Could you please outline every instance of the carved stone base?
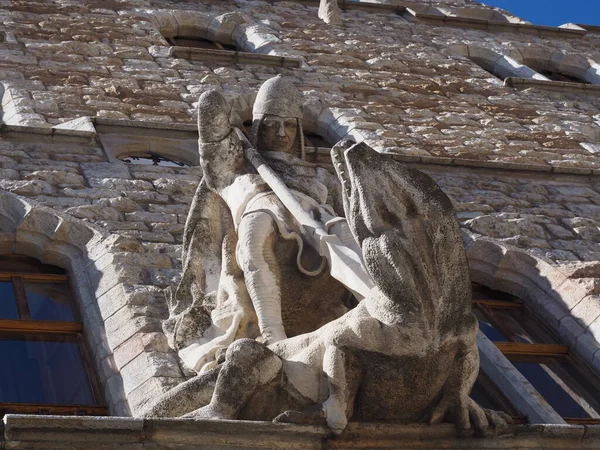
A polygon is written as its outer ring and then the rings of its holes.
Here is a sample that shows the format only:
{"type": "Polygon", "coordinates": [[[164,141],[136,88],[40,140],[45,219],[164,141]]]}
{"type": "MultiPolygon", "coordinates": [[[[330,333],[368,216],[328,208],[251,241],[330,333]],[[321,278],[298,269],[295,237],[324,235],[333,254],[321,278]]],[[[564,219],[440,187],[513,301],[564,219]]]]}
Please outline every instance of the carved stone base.
{"type": "Polygon", "coordinates": [[[600,426],[524,425],[510,427],[506,435],[492,438],[457,438],[452,424],[438,426],[350,423],[342,435],[335,438],[329,437],[325,428],[318,427],[243,421],[198,421],[179,419],[165,419],[153,420],[122,417],[85,417],[6,415],[4,419],[4,439],[0,439],[0,448],[39,450],[63,449],[82,450],[116,449],[123,450],[202,450],[259,448],[264,449],[384,449],[410,450],[415,449],[591,449],[600,448],[600,426]]]}

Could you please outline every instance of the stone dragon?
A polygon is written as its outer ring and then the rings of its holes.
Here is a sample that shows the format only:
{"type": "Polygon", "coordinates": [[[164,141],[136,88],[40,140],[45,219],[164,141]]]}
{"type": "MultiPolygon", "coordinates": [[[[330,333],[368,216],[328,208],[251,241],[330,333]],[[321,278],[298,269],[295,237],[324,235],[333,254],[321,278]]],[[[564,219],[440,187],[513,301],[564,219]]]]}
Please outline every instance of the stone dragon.
{"type": "Polygon", "coordinates": [[[376,152],[365,144],[342,141],[331,150],[334,166],[342,187],[345,214],[354,236],[362,250],[366,268],[377,286],[355,308],[313,332],[302,334],[267,346],[252,339],[240,339],[230,345],[220,366],[183,383],[157,400],[147,412],[147,416],[180,416],[204,419],[274,420],[281,422],[312,423],[323,421],[336,433],[342,432],[349,420],[375,422],[418,423],[454,422],[460,434],[474,432],[480,435],[501,431],[511,419],[502,413],[481,408],[468,396],[478,374],[479,357],[475,341],[477,322],[472,314],[468,266],[452,204],[436,183],[424,173],[376,152]]]}

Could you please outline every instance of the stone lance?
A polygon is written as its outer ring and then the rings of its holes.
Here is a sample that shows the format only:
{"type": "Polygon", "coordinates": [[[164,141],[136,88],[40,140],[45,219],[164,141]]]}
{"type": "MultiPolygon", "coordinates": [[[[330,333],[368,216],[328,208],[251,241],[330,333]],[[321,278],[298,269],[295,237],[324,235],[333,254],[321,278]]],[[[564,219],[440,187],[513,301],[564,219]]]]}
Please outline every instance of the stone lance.
{"type": "Polygon", "coordinates": [[[309,242],[321,255],[327,259],[331,276],[338,280],[356,295],[359,300],[365,297],[374,286],[373,282],[364,265],[362,256],[342,243],[338,236],[328,233],[324,226],[308,214],[273,169],[267,164],[259,153],[251,144],[240,130],[235,128],[244,148],[246,157],[255,168],[258,173],[301,226],[305,237],[309,242]]]}

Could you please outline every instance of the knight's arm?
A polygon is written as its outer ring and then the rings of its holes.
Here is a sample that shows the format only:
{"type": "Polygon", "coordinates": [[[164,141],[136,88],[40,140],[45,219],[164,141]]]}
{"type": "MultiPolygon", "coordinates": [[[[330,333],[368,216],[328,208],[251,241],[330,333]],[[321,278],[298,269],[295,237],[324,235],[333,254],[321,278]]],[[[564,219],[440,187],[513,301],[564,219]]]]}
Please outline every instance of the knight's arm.
{"type": "Polygon", "coordinates": [[[244,165],[245,161],[242,146],[236,133],[230,123],[231,107],[222,94],[214,90],[208,90],[201,95],[198,102],[198,114],[199,150],[200,162],[207,185],[211,190],[218,193],[232,182],[244,165]]]}

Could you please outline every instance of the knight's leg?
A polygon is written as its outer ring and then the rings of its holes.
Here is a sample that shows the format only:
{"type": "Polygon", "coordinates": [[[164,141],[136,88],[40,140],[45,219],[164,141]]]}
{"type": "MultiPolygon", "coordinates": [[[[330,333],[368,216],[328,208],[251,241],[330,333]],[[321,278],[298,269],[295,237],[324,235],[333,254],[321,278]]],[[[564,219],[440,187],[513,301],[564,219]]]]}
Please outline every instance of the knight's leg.
{"type": "Polygon", "coordinates": [[[237,419],[239,412],[256,391],[262,386],[269,384],[275,377],[280,376],[282,365],[281,359],[264,345],[252,339],[240,339],[231,344],[227,349],[226,358],[218,377],[211,401],[208,405],[191,413],[187,417],[206,419],[237,419]]]}
{"type": "Polygon", "coordinates": [[[238,264],[243,271],[246,286],[256,312],[264,344],[270,344],[286,338],[282,320],[279,266],[273,248],[273,244],[278,235],[272,218],[268,213],[256,212],[243,217],[238,228],[238,237],[237,258],[238,264]]]}

